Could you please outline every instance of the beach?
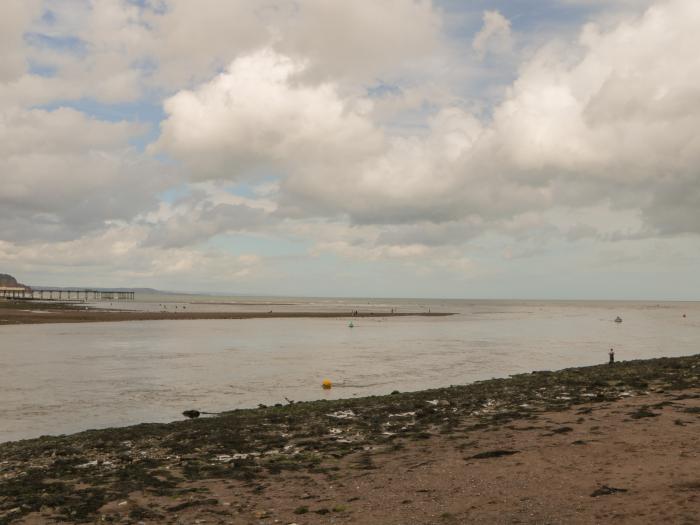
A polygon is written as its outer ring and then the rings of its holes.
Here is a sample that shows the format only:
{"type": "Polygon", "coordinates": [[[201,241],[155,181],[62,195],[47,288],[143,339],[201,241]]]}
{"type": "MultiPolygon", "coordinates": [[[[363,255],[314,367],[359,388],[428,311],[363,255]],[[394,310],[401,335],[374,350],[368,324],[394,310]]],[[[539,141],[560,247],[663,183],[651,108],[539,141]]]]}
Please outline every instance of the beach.
{"type": "Polygon", "coordinates": [[[257,525],[700,524],[700,59],[700,0],[345,1],[0,0],[0,524],[257,525]]]}
{"type": "Polygon", "coordinates": [[[353,399],[306,402],[243,410],[167,424],[147,424],[0,444],[0,523],[110,522],[133,523],[385,523],[389,524],[490,523],[627,523],[654,522],[697,523],[700,458],[696,439],[700,410],[700,355],[643,360],[550,372],[542,371],[445,388],[353,399]]]}

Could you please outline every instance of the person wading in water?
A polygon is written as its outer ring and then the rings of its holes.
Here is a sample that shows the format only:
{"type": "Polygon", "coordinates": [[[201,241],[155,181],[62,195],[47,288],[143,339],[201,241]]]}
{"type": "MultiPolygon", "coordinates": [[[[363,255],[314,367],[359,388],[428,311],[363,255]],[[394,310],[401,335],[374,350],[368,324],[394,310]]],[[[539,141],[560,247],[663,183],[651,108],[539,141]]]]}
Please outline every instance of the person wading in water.
{"type": "Polygon", "coordinates": [[[615,356],[613,348],[612,347],[609,351],[609,364],[610,366],[614,365],[615,361],[615,356]]]}

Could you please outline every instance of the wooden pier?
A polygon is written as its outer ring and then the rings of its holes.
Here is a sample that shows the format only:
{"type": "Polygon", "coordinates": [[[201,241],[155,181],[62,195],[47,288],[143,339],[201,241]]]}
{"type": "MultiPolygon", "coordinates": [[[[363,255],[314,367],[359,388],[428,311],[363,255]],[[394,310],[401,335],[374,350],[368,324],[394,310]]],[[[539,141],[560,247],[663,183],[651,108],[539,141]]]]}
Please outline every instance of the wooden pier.
{"type": "Polygon", "coordinates": [[[135,292],[131,291],[118,291],[87,289],[44,289],[16,287],[0,287],[0,297],[12,299],[26,299],[80,301],[133,301],[135,298],[135,292]]]}

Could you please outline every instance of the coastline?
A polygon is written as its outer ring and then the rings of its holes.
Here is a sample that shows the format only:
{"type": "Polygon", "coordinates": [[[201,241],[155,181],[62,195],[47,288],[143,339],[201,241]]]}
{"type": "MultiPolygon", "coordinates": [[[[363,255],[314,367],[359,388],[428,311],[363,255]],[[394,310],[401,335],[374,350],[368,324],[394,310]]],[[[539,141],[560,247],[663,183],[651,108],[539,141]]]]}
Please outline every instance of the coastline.
{"type": "Polygon", "coordinates": [[[420,316],[427,317],[441,317],[455,314],[446,312],[384,312],[358,311],[356,315],[351,312],[334,311],[330,312],[277,311],[263,312],[258,311],[238,312],[157,312],[128,311],[90,308],[78,304],[64,303],[41,303],[26,301],[17,301],[13,302],[0,302],[0,326],[5,325],[61,323],[111,322],[167,320],[238,319],[278,318],[344,318],[349,317],[366,318],[420,316]]]}
{"type": "Polygon", "coordinates": [[[356,523],[587,523],[614,520],[620,523],[659,522],[695,522],[694,506],[700,491],[700,452],[696,443],[700,414],[700,355],[532,373],[445,388],[372,397],[300,403],[228,412],[217,416],[162,424],[145,424],[0,444],[0,524],[95,521],[161,523],[288,523],[356,523]]]}

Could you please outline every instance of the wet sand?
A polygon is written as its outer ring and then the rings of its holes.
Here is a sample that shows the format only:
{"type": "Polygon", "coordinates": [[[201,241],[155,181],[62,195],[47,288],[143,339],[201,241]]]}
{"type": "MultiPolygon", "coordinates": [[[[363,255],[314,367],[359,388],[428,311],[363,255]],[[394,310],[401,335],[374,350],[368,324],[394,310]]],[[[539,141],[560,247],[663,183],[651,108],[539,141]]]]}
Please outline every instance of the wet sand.
{"type": "Polygon", "coordinates": [[[1,301],[0,306],[0,325],[19,324],[107,322],[130,321],[220,319],[288,318],[300,318],[383,317],[420,316],[432,316],[439,317],[453,314],[441,312],[402,312],[398,313],[359,311],[354,316],[352,311],[344,312],[339,311],[325,312],[301,312],[279,311],[262,312],[258,311],[244,312],[188,312],[182,308],[178,311],[154,312],[131,311],[88,308],[78,303],[54,303],[23,301],[1,301]]]}
{"type": "Polygon", "coordinates": [[[555,372],[538,372],[448,388],[355,399],[288,404],[171,423],[91,431],[65,437],[48,437],[0,445],[0,523],[71,523],[76,522],[165,523],[430,524],[485,523],[697,523],[700,492],[700,449],[696,438],[700,422],[700,356],[627,362],[555,372]]]}

